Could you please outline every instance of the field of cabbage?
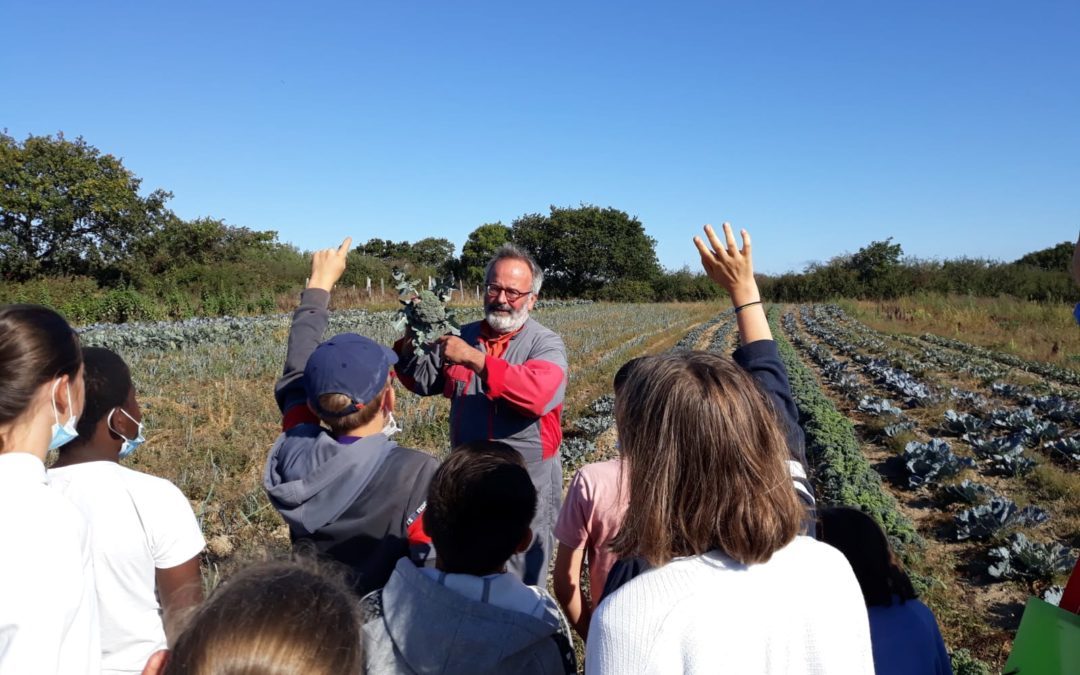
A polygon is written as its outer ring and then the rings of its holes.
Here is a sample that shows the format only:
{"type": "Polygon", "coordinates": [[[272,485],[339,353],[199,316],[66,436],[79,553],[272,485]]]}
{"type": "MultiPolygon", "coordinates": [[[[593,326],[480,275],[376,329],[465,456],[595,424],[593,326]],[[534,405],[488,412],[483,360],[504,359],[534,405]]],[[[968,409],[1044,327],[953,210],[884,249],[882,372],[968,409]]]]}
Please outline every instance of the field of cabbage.
{"type": "MultiPolygon", "coordinates": [[[[867,510],[882,523],[938,619],[959,666],[973,655],[997,666],[1004,662],[1027,595],[1054,598],[1080,547],[1080,375],[1077,371],[932,335],[914,336],[874,331],[833,305],[770,307],[769,316],[791,379],[808,445],[808,456],[820,503],[853,505],[867,510]]],[[[210,543],[206,569],[208,584],[238,562],[287,547],[287,531],[259,486],[265,455],[280,426],[271,391],[284,357],[289,315],[87,328],[83,341],[116,348],[130,363],[146,416],[148,442],[130,461],[134,467],[172,479],[192,501],[210,543]]],[[[561,454],[567,479],[580,464],[613,455],[614,425],[610,381],[617,368],[634,356],[677,348],[730,352],[737,338],[733,313],[716,304],[628,305],[554,303],[537,310],[535,317],[564,337],[571,361],[561,454]]],[[[398,417],[404,429],[398,441],[439,455],[447,449],[447,401],[398,391],[398,417]]],[[[356,331],[389,345],[396,337],[392,313],[348,310],[333,312],[329,333],[356,331]]],[[[458,309],[459,320],[478,318],[478,309],[458,309]]]]}
{"type": "Polygon", "coordinates": [[[1060,584],[1074,565],[1080,544],[1080,382],[1077,371],[928,334],[919,337],[876,332],[832,305],[774,308],[772,315],[783,339],[785,353],[808,436],[809,451],[820,495],[825,501],[857,505],[875,514],[885,525],[939,619],[950,647],[963,647],[997,666],[1003,662],[1027,597],[1034,594],[1050,600],[1060,596],[1060,584]]]}

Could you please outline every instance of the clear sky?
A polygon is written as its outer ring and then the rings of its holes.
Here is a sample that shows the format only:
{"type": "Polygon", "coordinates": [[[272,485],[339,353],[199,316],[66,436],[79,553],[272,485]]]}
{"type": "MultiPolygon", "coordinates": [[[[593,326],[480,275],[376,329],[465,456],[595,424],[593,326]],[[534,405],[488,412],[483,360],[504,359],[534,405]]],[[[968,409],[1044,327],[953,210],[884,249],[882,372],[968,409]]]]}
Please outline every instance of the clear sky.
{"type": "Polygon", "coordinates": [[[1080,2],[963,1],[619,2],[489,2],[410,0],[367,2],[7,2],[0,3],[0,125],[17,138],[61,131],[121,157],[149,188],[172,190],[171,206],[181,217],[214,216],[234,225],[277,230],[282,239],[307,249],[336,243],[341,237],[410,239],[444,235],[460,246],[477,225],[582,202],[615,207],[637,216],[657,242],[662,265],[698,264],[690,239],[706,221],[751,229],[759,271],[783,272],[893,235],[907,253],[925,257],[982,256],[1006,259],[1077,236],[1080,218],[1080,2]]]}

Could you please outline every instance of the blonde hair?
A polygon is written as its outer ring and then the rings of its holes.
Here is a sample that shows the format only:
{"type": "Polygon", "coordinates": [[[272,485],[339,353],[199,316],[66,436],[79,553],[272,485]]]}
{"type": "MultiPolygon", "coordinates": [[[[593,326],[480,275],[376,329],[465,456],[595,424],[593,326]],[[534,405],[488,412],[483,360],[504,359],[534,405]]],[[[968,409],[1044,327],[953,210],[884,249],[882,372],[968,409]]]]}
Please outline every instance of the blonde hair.
{"type": "Polygon", "coordinates": [[[278,675],[332,675],[361,673],[363,666],[361,647],[361,622],[357,601],[340,576],[311,561],[261,562],[238,572],[222,583],[205,603],[192,614],[170,653],[163,671],[164,675],[256,675],[266,673],[278,675]]]}
{"type": "Polygon", "coordinates": [[[611,548],[621,557],[640,556],[656,567],[678,556],[698,555],[714,549],[743,564],[764,563],[798,534],[802,515],[786,463],[788,455],[785,436],[772,403],[752,377],[730,359],[701,351],[644,358],[637,363],[616,400],[616,418],[622,456],[628,472],[630,498],[626,516],[611,548]]]}

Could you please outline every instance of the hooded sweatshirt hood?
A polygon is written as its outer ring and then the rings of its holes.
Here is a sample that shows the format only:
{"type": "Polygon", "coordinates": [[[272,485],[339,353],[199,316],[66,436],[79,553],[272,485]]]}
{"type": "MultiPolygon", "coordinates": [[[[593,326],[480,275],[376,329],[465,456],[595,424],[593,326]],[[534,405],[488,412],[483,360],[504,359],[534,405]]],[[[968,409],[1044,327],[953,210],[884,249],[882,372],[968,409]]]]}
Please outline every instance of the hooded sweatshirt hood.
{"type": "Polygon", "coordinates": [[[404,673],[423,675],[474,675],[488,673],[562,674],[566,672],[566,657],[572,662],[573,654],[568,640],[560,642],[555,639],[564,621],[554,608],[543,619],[469,599],[421,574],[408,560],[400,560],[382,593],[382,616],[367,623],[364,628],[365,646],[369,672],[404,673]],[[563,648],[570,650],[569,656],[561,653],[563,648]]]}
{"type": "Polygon", "coordinates": [[[307,535],[336,520],[349,508],[368,485],[389,454],[398,445],[382,434],[365,437],[350,443],[341,443],[316,424],[302,424],[280,435],[270,450],[262,484],[273,504],[296,535],[307,535]]]}

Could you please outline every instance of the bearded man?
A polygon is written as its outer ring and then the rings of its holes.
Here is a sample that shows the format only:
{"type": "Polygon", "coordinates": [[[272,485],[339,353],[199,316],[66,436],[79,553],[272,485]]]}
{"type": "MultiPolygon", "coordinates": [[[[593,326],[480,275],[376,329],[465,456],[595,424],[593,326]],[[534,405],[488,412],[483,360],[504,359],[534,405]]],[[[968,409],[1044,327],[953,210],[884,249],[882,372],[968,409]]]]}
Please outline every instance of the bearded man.
{"type": "Polygon", "coordinates": [[[419,350],[412,350],[410,334],[395,345],[400,357],[396,370],[403,385],[421,396],[441,394],[451,399],[450,434],[452,446],[479,440],[505,441],[522,455],[538,494],[537,507],[532,524],[532,541],[524,551],[511,559],[507,569],[528,584],[546,588],[548,565],[554,546],[553,528],[561,504],[562,474],[558,451],[562,439],[561,416],[568,367],[564,343],[558,335],[529,317],[543,282],[543,272],[529,253],[508,243],[497,250],[485,269],[485,319],[462,326],[460,337],[447,335],[419,350]]]}

